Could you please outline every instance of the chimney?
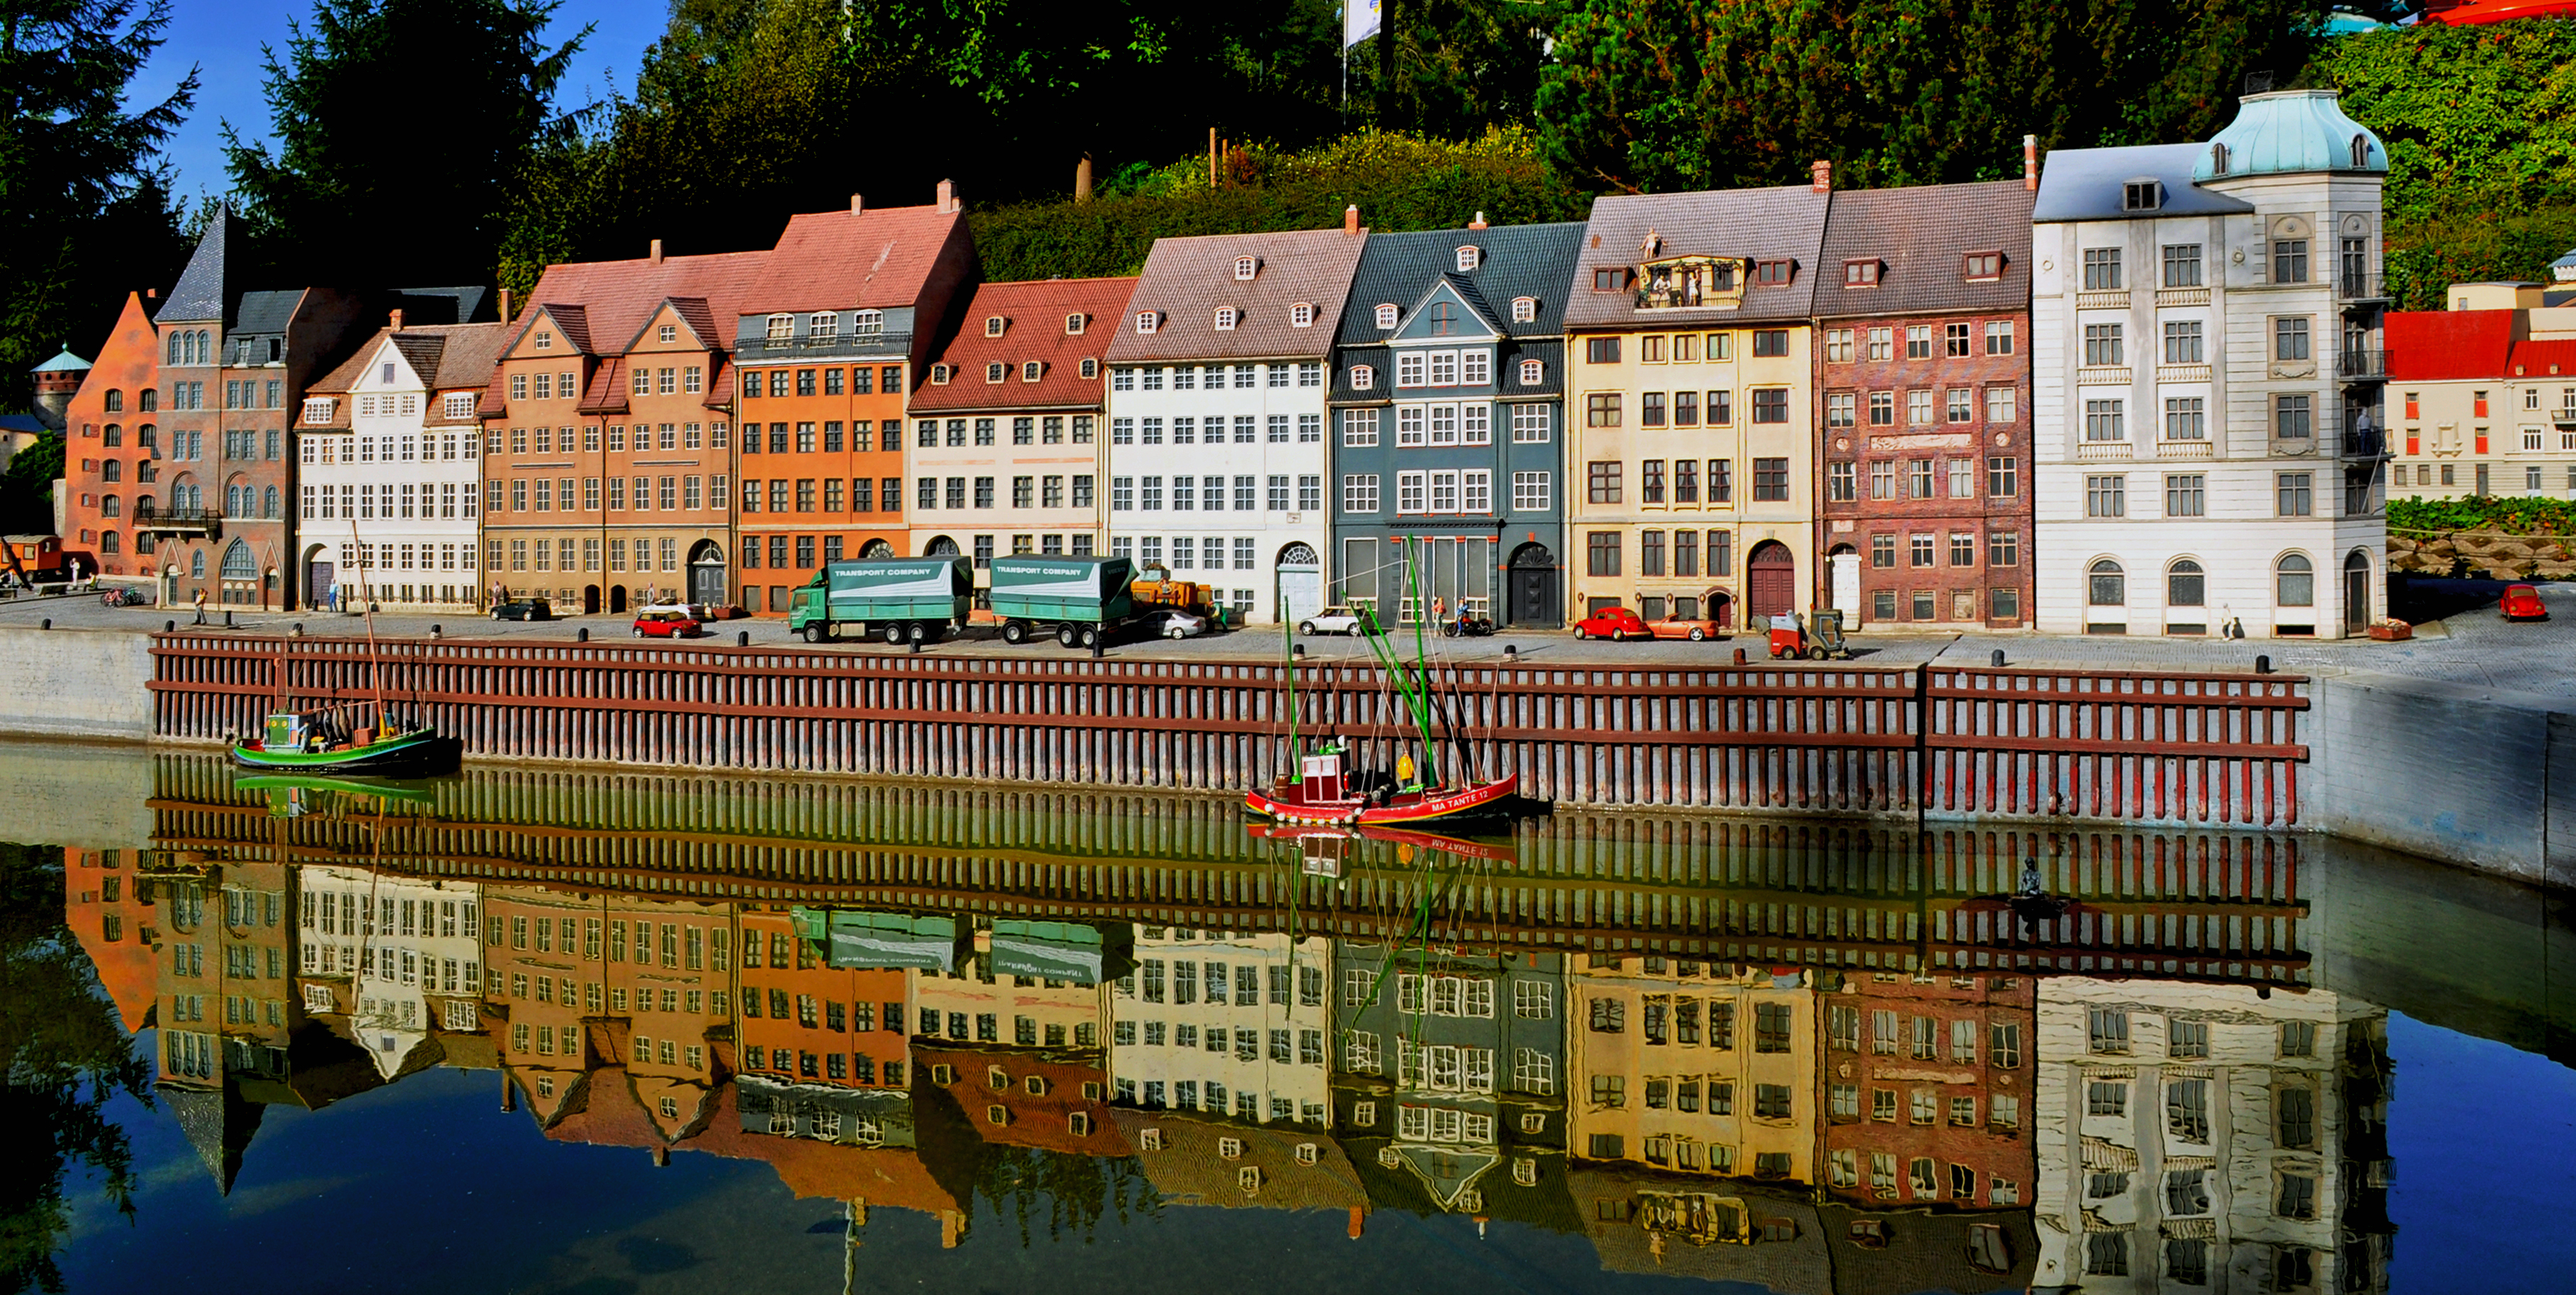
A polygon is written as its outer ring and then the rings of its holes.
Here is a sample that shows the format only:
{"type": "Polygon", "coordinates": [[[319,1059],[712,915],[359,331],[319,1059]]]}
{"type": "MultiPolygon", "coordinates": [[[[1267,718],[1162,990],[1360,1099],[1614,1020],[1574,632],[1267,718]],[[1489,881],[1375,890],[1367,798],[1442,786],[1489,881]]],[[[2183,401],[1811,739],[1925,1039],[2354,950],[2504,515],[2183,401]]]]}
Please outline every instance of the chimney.
{"type": "Polygon", "coordinates": [[[1365,1211],[1364,1206],[1354,1205],[1349,1207],[1346,1234],[1349,1239],[1358,1240],[1363,1236],[1365,1211]]]}
{"type": "Polygon", "coordinates": [[[953,181],[944,179],[938,183],[936,191],[937,199],[937,211],[943,214],[952,213],[955,209],[955,193],[953,181]]]}
{"type": "Polygon", "coordinates": [[[499,289],[498,298],[498,313],[500,321],[506,323],[514,320],[512,293],[510,289],[504,287],[499,289]]]}
{"type": "Polygon", "coordinates": [[[1344,215],[1343,231],[1347,234],[1355,235],[1360,232],[1359,213],[1356,204],[1347,205],[1344,215]]]}
{"type": "Polygon", "coordinates": [[[1483,211],[1478,211],[1467,227],[1472,230],[1483,230],[1489,228],[1483,211]]]}
{"type": "Polygon", "coordinates": [[[2023,180],[2026,191],[2037,191],[2039,178],[2037,142],[2035,134],[2025,134],[2023,141],[2023,180]]]}
{"type": "Polygon", "coordinates": [[[1830,192],[1832,188],[1832,163],[1827,160],[1818,160],[1812,163],[1812,190],[1821,193],[1830,192]]]}
{"type": "Polygon", "coordinates": [[[864,213],[863,196],[854,192],[850,197],[850,213],[855,216],[864,213]]]}
{"type": "Polygon", "coordinates": [[[157,288],[148,287],[143,291],[143,295],[146,300],[153,300],[157,299],[157,288]]]}
{"type": "Polygon", "coordinates": [[[650,241],[649,262],[654,265],[662,265],[664,258],[663,241],[657,238],[650,241]]]}
{"type": "Polygon", "coordinates": [[[401,332],[404,326],[404,311],[400,308],[394,308],[389,313],[389,323],[390,331],[401,332]]]}

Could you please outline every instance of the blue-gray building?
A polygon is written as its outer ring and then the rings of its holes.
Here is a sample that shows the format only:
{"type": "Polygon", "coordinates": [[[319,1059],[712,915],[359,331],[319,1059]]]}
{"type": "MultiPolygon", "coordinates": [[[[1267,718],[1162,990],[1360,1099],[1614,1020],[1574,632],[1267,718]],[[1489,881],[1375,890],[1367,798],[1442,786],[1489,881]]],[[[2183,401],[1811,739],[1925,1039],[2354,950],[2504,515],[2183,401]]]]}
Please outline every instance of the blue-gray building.
{"type": "Polygon", "coordinates": [[[1370,603],[1389,623],[1468,611],[1510,626],[1552,627],[1563,623],[1564,370],[1563,311],[1585,227],[1578,223],[1484,227],[1369,236],[1339,323],[1331,398],[1334,600],[1370,603]],[[1405,554],[1409,547],[1419,571],[1419,599],[1407,584],[1405,554]]]}

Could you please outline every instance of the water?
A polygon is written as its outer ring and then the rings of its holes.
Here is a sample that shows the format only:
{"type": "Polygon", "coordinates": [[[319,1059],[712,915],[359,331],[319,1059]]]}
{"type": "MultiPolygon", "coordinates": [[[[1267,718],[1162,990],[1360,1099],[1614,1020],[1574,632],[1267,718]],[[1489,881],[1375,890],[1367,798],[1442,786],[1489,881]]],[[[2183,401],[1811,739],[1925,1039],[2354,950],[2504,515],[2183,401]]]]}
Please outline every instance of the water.
{"type": "Polygon", "coordinates": [[[1965,831],[1572,814],[1480,841],[1263,837],[1210,800],[476,769],[407,800],[316,788],[248,790],[204,756],[0,746],[9,923],[12,1282],[97,1292],[160,1287],[593,1293],[700,1290],[1673,1290],[1690,1281],[1777,1292],[2560,1290],[2576,1247],[2546,1210],[2576,1187],[2576,1100],[2563,899],[2335,842],[2233,834],[1965,831]],[[834,943],[801,938],[800,908],[834,943]],[[2032,866],[2045,894],[2013,899],[2032,866]]]}

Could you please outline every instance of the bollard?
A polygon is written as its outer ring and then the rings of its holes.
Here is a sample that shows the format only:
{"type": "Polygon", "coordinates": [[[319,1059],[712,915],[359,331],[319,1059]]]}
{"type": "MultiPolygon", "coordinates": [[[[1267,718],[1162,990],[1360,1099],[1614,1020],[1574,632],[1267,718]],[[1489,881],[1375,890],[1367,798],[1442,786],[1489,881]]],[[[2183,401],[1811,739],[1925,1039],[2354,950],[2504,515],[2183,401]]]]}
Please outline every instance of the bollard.
{"type": "Polygon", "coordinates": [[[432,640],[439,640],[443,638],[443,626],[434,622],[429,631],[429,635],[432,640]]]}
{"type": "Polygon", "coordinates": [[[737,647],[747,647],[749,643],[748,631],[738,631],[737,636],[737,647]]]}
{"type": "Polygon", "coordinates": [[[235,626],[233,610],[227,609],[224,614],[224,626],[227,628],[234,628],[235,626]]]}
{"type": "Polygon", "coordinates": [[[1302,660],[1306,655],[1306,645],[1302,643],[1292,644],[1291,655],[1293,659],[1302,660]]]}
{"type": "Polygon", "coordinates": [[[52,626],[52,619],[49,617],[41,619],[40,628],[48,632],[52,626]]]}
{"type": "Polygon", "coordinates": [[[590,639],[590,633],[588,627],[584,627],[577,630],[576,637],[577,642],[587,643],[590,639]]]}
{"type": "Polygon", "coordinates": [[[303,637],[305,633],[304,626],[300,621],[291,625],[291,637],[303,637]]]}
{"type": "Polygon", "coordinates": [[[2259,675],[2267,675],[2272,673],[2272,667],[2271,658],[2267,655],[2258,655],[2255,664],[2255,672],[2259,675]]]}
{"type": "Polygon", "coordinates": [[[1506,663],[1517,664],[1519,660],[1519,656],[1516,644],[1504,644],[1503,658],[1506,663]]]}
{"type": "Polygon", "coordinates": [[[164,633],[174,633],[176,626],[175,620],[165,620],[164,633]]]}
{"type": "Polygon", "coordinates": [[[1990,661],[1992,668],[2004,668],[2006,664],[2006,653],[2000,649],[1992,650],[1990,661]]]}
{"type": "Polygon", "coordinates": [[[916,635],[907,635],[908,651],[912,654],[918,654],[921,650],[922,638],[916,635]]]}
{"type": "Polygon", "coordinates": [[[1105,649],[1103,639],[1095,635],[1090,646],[1089,654],[1092,659],[1102,659],[1105,654],[1105,649]]]}
{"type": "Polygon", "coordinates": [[[1748,664],[1746,649],[1736,648],[1733,652],[1733,664],[1740,667],[1748,664]]]}

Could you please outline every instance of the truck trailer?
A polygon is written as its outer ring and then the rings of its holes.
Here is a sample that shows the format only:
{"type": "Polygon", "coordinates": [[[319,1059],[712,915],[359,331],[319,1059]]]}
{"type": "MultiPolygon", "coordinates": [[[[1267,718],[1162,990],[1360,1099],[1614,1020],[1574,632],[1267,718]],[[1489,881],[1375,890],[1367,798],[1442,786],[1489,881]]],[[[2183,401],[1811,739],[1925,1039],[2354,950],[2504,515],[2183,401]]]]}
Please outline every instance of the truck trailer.
{"type": "Polygon", "coordinates": [[[1133,567],[1129,558],[1022,555],[993,558],[990,569],[989,608],[1003,620],[1002,637],[1014,645],[1051,632],[1062,646],[1090,648],[1103,643],[1114,633],[1149,614],[1138,609],[1132,597],[1133,567]]]}
{"type": "Polygon", "coordinates": [[[889,644],[935,640],[967,624],[973,602],[973,574],[969,558],[959,556],[829,562],[809,584],[793,591],[788,629],[811,644],[836,639],[843,634],[879,636],[889,644]]]}

